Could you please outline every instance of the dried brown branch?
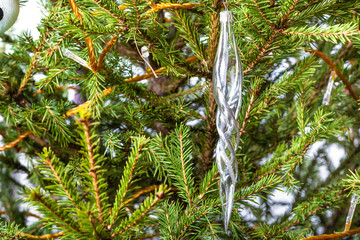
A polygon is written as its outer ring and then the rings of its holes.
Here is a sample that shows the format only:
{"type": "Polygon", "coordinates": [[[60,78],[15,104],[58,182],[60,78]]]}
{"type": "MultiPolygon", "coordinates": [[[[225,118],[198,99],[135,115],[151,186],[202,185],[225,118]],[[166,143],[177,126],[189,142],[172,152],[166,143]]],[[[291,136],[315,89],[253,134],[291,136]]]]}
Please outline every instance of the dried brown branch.
{"type": "Polygon", "coordinates": [[[335,239],[342,238],[355,235],[356,234],[360,233],[360,227],[349,231],[339,232],[341,233],[325,234],[316,236],[312,236],[300,239],[303,240],[318,240],[335,239]]]}
{"type": "Polygon", "coordinates": [[[349,82],[341,72],[331,60],[331,59],[326,56],[323,52],[316,50],[312,50],[312,49],[310,50],[305,50],[308,52],[313,53],[317,56],[323,59],[328,66],[334,71],[336,72],[336,73],[345,85],[348,90],[350,95],[357,101],[359,100],[359,96],[357,94],[353,89],[350,83],[349,82]]]}
{"type": "Polygon", "coordinates": [[[23,140],[23,139],[32,134],[32,132],[30,131],[28,132],[27,132],[21,135],[15,140],[13,142],[9,143],[2,147],[0,147],[0,152],[3,151],[10,149],[14,147],[23,140]]]}
{"type": "Polygon", "coordinates": [[[55,239],[61,237],[65,235],[65,232],[61,232],[57,233],[51,234],[40,235],[42,236],[37,236],[25,233],[20,233],[20,236],[24,237],[28,239],[55,239]]]}
{"type": "Polygon", "coordinates": [[[101,70],[102,66],[102,64],[106,56],[111,49],[115,44],[118,38],[118,35],[115,35],[107,44],[100,55],[98,59],[97,65],[97,69],[98,71],[101,70]]]}

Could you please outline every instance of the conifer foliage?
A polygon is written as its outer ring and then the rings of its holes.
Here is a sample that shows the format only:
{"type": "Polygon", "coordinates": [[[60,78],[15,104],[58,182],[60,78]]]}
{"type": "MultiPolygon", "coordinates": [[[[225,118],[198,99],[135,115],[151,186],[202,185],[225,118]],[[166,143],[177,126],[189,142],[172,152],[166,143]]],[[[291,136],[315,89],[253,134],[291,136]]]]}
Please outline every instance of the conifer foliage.
{"type": "Polygon", "coordinates": [[[229,9],[233,11],[235,35],[243,66],[245,79],[239,122],[241,141],[236,153],[239,167],[239,180],[236,186],[234,206],[228,233],[224,232],[218,188],[218,173],[214,158],[216,138],[216,105],[212,91],[212,72],[219,32],[219,14],[224,5],[220,0],[181,1],[103,0],[42,1],[47,11],[38,28],[41,36],[36,40],[26,33],[19,36],[2,35],[0,45],[0,133],[2,137],[0,151],[0,217],[3,222],[0,226],[0,239],[302,239],[323,239],[310,236],[342,232],[329,238],[353,236],[360,231],[359,214],[355,213],[351,231],[343,232],[351,194],[360,194],[359,146],[360,32],[360,2],[356,0],[251,0],[229,1],[229,9]],[[335,81],[329,106],[321,104],[327,84],[332,77],[335,81]],[[141,47],[147,47],[150,54],[148,61],[141,54],[141,47]],[[344,153],[337,154],[339,163],[334,162],[334,148],[344,153]],[[288,194],[288,199],[278,199],[281,191],[288,194]],[[20,173],[27,177],[26,182],[17,179],[20,173]],[[279,214],[278,209],[287,209],[279,214]]]}

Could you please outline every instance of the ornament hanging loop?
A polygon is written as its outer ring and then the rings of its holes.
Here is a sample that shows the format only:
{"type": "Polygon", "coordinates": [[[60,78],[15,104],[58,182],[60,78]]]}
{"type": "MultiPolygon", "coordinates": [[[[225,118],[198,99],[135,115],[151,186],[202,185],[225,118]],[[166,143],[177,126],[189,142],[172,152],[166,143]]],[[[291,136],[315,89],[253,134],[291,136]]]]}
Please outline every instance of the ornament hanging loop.
{"type": "Polygon", "coordinates": [[[228,11],[228,0],[224,0],[226,1],[223,1],[223,3],[225,11],[228,11]]]}

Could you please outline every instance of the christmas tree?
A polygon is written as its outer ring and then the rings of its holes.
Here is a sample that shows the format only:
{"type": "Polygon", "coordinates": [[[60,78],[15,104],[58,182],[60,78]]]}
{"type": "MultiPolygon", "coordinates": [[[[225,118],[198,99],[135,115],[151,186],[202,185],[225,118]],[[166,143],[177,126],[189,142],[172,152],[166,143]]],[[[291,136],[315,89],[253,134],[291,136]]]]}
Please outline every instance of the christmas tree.
{"type": "Polygon", "coordinates": [[[359,194],[360,173],[357,169],[359,163],[360,141],[358,106],[359,102],[360,4],[359,0],[267,0],[213,1],[176,2],[129,0],[62,0],[43,2],[47,11],[39,26],[40,38],[35,40],[27,33],[18,36],[3,34],[0,39],[0,133],[2,137],[0,161],[0,200],[0,239],[303,239],[355,239],[360,230],[358,223],[360,215],[356,212],[344,231],[351,196],[359,194]],[[228,232],[224,229],[222,207],[219,195],[219,175],[214,153],[219,136],[216,125],[217,104],[214,97],[212,75],[220,31],[219,16],[225,5],[233,13],[236,44],[242,63],[244,77],[241,108],[237,117],[240,139],[239,146],[235,149],[238,166],[238,177],[228,232]],[[26,174],[29,185],[17,179],[19,173],[26,174]],[[344,152],[334,158],[334,151],[344,152]],[[32,208],[24,208],[24,204],[30,204],[32,208]]]}

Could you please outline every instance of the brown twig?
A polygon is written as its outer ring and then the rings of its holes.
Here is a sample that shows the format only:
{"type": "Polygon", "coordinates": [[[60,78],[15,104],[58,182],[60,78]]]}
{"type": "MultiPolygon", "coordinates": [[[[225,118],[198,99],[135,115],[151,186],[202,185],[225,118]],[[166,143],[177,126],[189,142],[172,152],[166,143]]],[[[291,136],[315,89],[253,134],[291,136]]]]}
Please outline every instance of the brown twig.
{"type": "Polygon", "coordinates": [[[151,9],[144,13],[147,14],[145,15],[150,14],[156,12],[163,9],[190,9],[195,7],[201,4],[197,3],[186,3],[182,4],[172,3],[161,3],[161,4],[154,5],[156,4],[150,4],[151,9]]]}
{"type": "MultiPolygon", "coordinates": [[[[40,219],[42,219],[42,217],[36,214],[28,212],[25,212],[24,215],[30,217],[34,217],[40,219]]],[[[6,214],[6,212],[4,211],[0,211],[0,215],[6,214]]]]}
{"type": "Polygon", "coordinates": [[[93,72],[97,72],[98,71],[97,66],[95,55],[95,51],[93,45],[93,43],[90,37],[86,37],[85,40],[86,45],[88,49],[90,60],[90,65],[93,72]]]}
{"type": "Polygon", "coordinates": [[[134,200],[143,194],[150,192],[160,187],[159,185],[152,185],[140,190],[133,194],[135,195],[131,196],[133,197],[129,199],[123,203],[123,206],[127,206],[126,205],[134,200]]]}
{"type": "Polygon", "coordinates": [[[357,94],[352,88],[351,84],[349,82],[341,72],[331,60],[331,59],[326,56],[323,52],[316,50],[305,50],[308,52],[313,53],[317,56],[323,59],[328,66],[334,71],[336,72],[336,73],[345,85],[348,90],[350,95],[357,101],[359,100],[359,96],[357,94]]]}
{"type": "Polygon", "coordinates": [[[2,147],[0,147],[0,152],[3,151],[7,150],[14,147],[19,143],[25,138],[33,133],[34,132],[28,131],[30,132],[27,132],[21,135],[15,140],[13,142],[9,143],[2,147]]]}
{"type": "Polygon", "coordinates": [[[77,4],[76,6],[75,0],[68,0],[70,6],[73,11],[78,19],[79,19],[81,24],[83,24],[83,21],[82,16],[78,9],[77,4]]]}
{"type": "Polygon", "coordinates": [[[53,239],[61,237],[65,235],[65,232],[61,232],[57,233],[51,234],[40,235],[42,236],[37,236],[25,233],[20,233],[20,236],[25,237],[29,239],[53,239]]]}
{"type": "Polygon", "coordinates": [[[98,59],[97,68],[97,69],[99,72],[102,67],[102,64],[106,56],[111,49],[115,44],[118,38],[118,35],[115,35],[107,44],[100,55],[98,59]]]}
{"type": "MultiPolygon", "coordinates": [[[[69,117],[74,114],[78,113],[80,110],[85,109],[91,105],[91,101],[90,100],[66,112],[66,114],[62,117],[64,118],[69,117]]],[[[109,94],[113,91],[114,87],[110,87],[112,88],[105,89],[103,92],[103,96],[101,97],[103,97],[109,94]]]]}
{"type": "Polygon", "coordinates": [[[355,235],[356,234],[360,233],[360,227],[358,228],[348,231],[337,233],[329,234],[325,234],[316,236],[312,236],[300,239],[303,240],[319,240],[334,239],[346,237],[355,235]]]}

